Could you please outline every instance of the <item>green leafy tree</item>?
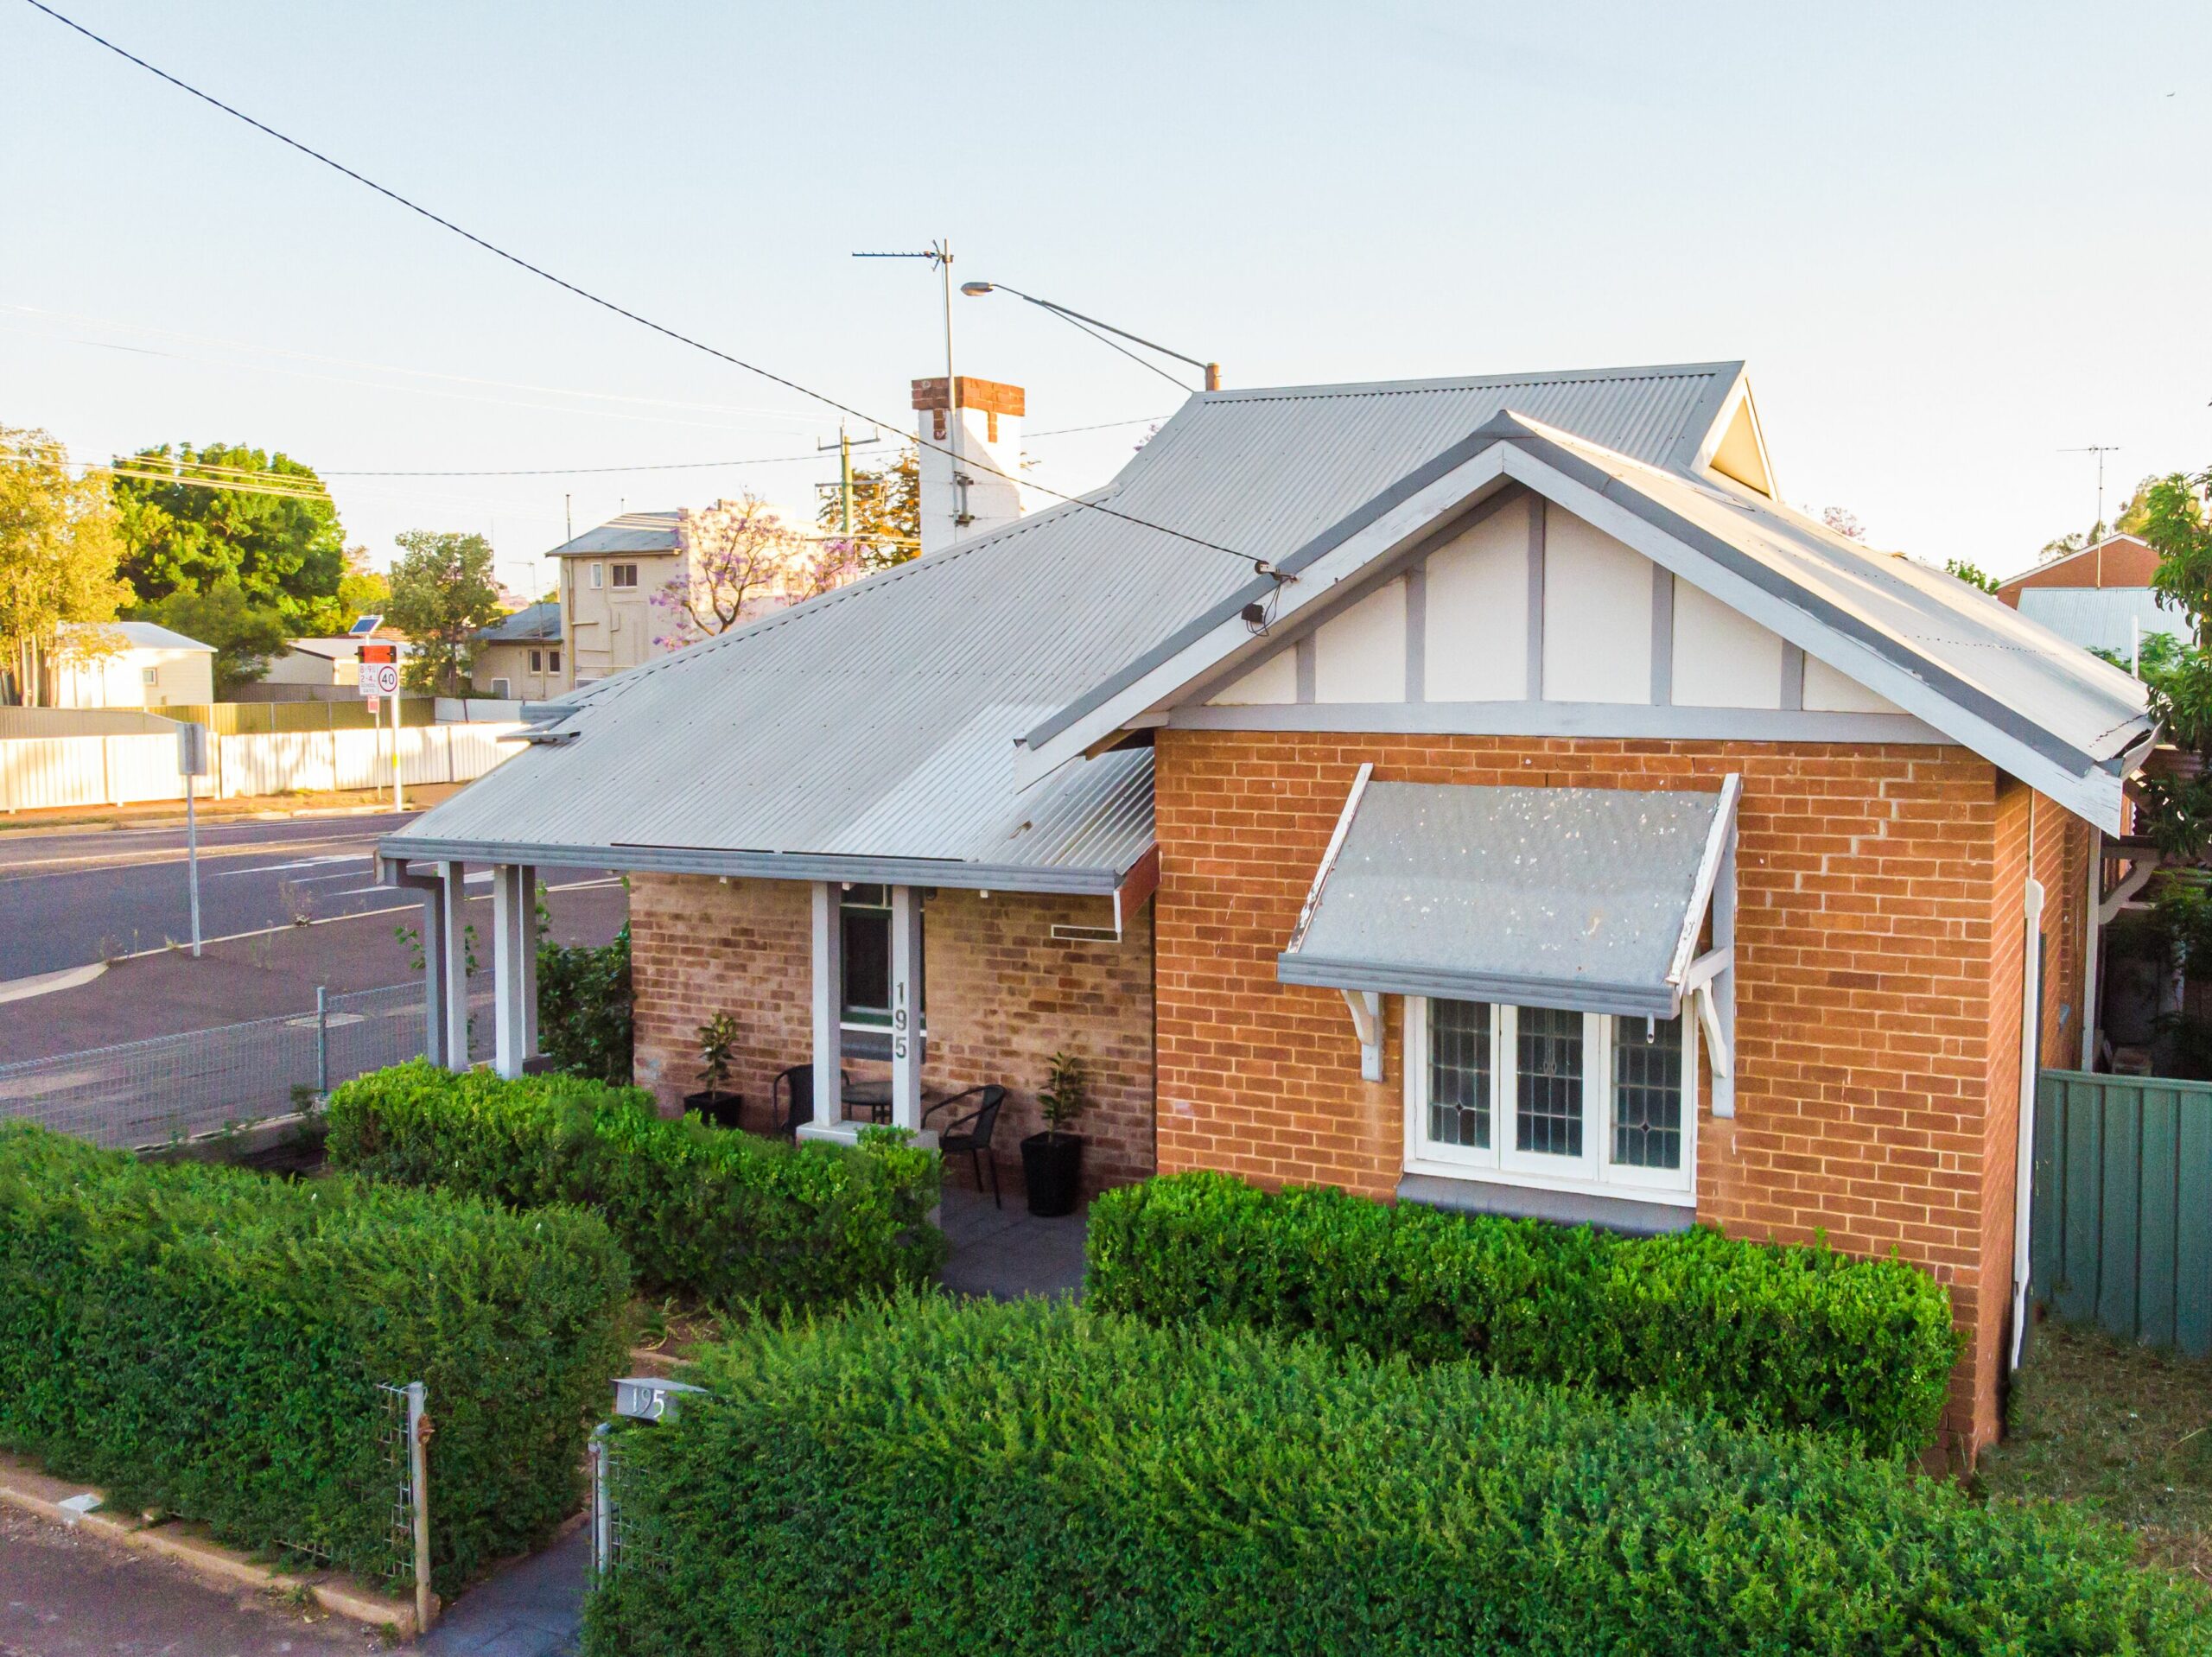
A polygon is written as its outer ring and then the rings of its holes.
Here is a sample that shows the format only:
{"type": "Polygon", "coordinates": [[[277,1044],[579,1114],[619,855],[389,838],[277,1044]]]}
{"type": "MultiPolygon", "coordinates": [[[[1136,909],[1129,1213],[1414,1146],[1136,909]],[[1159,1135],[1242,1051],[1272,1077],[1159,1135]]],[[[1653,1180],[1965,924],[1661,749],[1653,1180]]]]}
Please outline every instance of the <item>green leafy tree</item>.
{"type": "Polygon", "coordinates": [[[240,687],[262,678],[271,659],[284,651],[287,635],[281,615],[273,607],[255,603],[235,581],[226,580],[201,591],[180,590],[152,605],[136,607],[132,619],[150,620],[214,648],[213,675],[216,700],[230,701],[240,687]]]}
{"type": "Polygon", "coordinates": [[[156,603],[177,592],[203,592],[234,581],[251,604],[276,612],[287,632],[302,636],[341,631],[339,592],[345,572],[344,542],[337,510],[314,470],[283,454],[219,443],[203,447],[158,445],[116,462],[113,486],[125,549],[121,570],[143,604],[156,603]]]}
{"type": "Polygon", "coordinates": [[[474,650],[474,635],[502,614],[491,545],[481,535],[410,530],[395,537],[402,554],[392,568],[385,620],[411,640],[405,672],[408,689],[419,694],[464,695],[474,650]]]}
{"type": "Polygon", "coordinates": [[[1947,573],[1988,594],[1995,594],[1999,585],[1997,580],[1970,562],[1955,558],[1947,561],[1943,568],[1947,573]]]}
{"type": "Polygon", "coordinates": [[[345,573],[341,575],[335,601],[334,625],[325,631],[332,636],[345,631],[358,615],[385,613],[391,600],[391,587],[385,575],[371,567],[367,548],[358,545],[347,549],[344,556],[345,573]]]}
{"type": "Polygon", "coordinates": [[[130,594],[116,575],[121,546],[105,475],[97,471],[73,479],[66,448],[44,430],[0,427],[0,678],[11,679],[16,698],[29,705],[40,701],[45,670],[54,661],[96,657],[111,651],[119,641],[105,626],[130,594]]]}
{"type": "MultiPolygon", "coordinates": [[[[856,470],[854,474],[854,535],[861,568],[871,572],[910,561],[919,550],[920,524],[918,461],[916,449],[910,443],[891,467],[873,471],[856,470]]],[[[826,492],[817,509],[817,526],[834,532],[841,527],[842,507],[836,490],[826,492]]]]}

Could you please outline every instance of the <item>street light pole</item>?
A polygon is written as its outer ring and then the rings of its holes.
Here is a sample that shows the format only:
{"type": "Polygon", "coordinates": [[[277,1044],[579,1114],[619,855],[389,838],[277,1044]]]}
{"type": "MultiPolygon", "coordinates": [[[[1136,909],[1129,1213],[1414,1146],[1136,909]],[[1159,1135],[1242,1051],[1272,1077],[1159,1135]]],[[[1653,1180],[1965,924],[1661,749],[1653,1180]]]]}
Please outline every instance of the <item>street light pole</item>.
{"type": "MultiPolygon", "coordinates": [[[[1199,369],[1204,376],[1204,389],[1210,392],[1223,389],[1219,363],[1198,359],[1058,303],[1027,293],[1001,283],[974,281],[962,283],[963,295],[981,297],[995,291],[1003,291],[1063,318],[1087,331],[1102,329],[1160,354],[1199,369]]],[[[1180,386],[1181,383],[1147,362],[1145,365],[1180,386]]],[[[1117,345],[1113,347],[1142,364],[1145,360],[1117,345]]]]}

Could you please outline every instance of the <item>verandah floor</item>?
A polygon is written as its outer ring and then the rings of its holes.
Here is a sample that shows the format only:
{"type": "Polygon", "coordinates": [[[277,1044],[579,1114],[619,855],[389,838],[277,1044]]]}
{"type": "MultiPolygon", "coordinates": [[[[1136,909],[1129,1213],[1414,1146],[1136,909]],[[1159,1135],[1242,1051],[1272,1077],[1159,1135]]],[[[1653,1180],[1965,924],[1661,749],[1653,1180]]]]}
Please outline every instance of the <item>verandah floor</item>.
{"type": "Polygon", "coordinates": [[[1030,1216],[1019,1192],[1007,1192],[1002,1209],[994,1207],[990,1196],[953,1183],[949,1176],[944,1193],[941,1222],[952,1249],[940,1278],[944,1289],[962,1295],[1010,1299],[1030,1294],[1081,1293],[1086,1223],[1084,1209],[1059,1218],[1042,1219],[1030,1216]]]}

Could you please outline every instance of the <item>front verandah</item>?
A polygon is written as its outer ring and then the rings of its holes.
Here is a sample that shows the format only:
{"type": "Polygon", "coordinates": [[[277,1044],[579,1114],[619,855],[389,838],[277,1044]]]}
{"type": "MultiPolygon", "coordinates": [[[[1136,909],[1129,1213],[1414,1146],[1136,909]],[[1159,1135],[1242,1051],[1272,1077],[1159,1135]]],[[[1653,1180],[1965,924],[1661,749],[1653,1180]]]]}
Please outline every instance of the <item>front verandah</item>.
{"type": "MultiPolygon", "coordinates": [[[[1153,928],[1147,860],[1116,892],[899,886],[652,870],[632,873],[629,904],[636,1009],[635,1077],[671,1114],[701,1088],[698,1029],[727,1015],[738,1036],[724,1092],[740,1095],[741,1125],[761,1130],[788,1114],[791,1091],[775,1080],[795,1067],[813,1082],[811,1138],[852,1139],[871,1120],[937,1129],[970,1105],[931,1113],[935,1101],[984,1085],[1007,1089],[993,1146],[995,1171],[1010,1203],[1020,1201],[1020,1141],[1043,1127],[1037,1097],[1059,1051],[1081,1058],[1088,1077],[1088,1107],[1073,1128],[1084,1139],[1084,1186],[1091,1190],[1149,1176],[1154,1165],[1153,928]],[[871,1101],[867,1109],[828,1104],[858,1094],[871,1101]]],[[[500,989],[491,1017],[502,1028],[496,1069],[514,1075],[534,1053],[536,994],[526,905],[531,872],[494,868],[491,952],[500,989]]],[[[460,867],[419,861],[405,870],[404,883],[424,894],[433,1057],[462,1049],[440,1044],[449,1024],[465,1032],[467,1012],[448,994],[464,955],[448,914],[460,867]]],[[[974,1184],[971,1159],[961,1155],[947,1167],[949,1185],[974,1184]]]]}

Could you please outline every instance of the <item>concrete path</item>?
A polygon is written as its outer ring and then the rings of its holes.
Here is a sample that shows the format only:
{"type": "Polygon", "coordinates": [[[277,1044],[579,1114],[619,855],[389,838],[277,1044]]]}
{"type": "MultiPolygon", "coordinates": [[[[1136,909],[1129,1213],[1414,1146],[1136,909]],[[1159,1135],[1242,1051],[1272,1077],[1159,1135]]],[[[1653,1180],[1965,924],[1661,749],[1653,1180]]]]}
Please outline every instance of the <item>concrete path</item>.
{"type": "Polygon", "coordinates": [[[562,1657],[576,1650],[590,1562],[588,1527],[580,1527],[553,1546],[508,1567],[463,1594],[422,1643],[421,1650],[442,1657],[562,1657]]]}

